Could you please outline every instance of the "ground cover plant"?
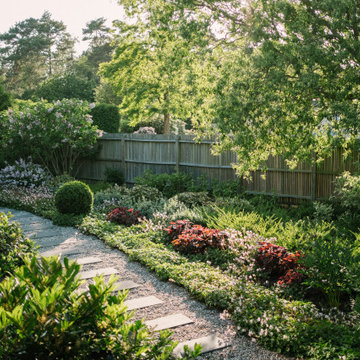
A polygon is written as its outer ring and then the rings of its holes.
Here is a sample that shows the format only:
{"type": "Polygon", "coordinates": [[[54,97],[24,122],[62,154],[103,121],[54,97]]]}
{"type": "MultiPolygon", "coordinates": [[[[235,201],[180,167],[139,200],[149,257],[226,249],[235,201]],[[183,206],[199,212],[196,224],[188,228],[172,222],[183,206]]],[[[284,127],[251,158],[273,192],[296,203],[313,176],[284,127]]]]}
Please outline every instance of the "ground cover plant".
{"type": "MultiPolygon", "coordinates": [[[[275,199],[256,196],[238,195],[229,197],[199,194],[199,198],[193,193],[167,198],[157,189],[151,188],[146,184],[132,189],[115,185],[100,189],[94,196],[94,208],[89,215],[78,222],[78,227],[85,233],[93,234],[128,254],[130,258],[142,262],[165,280],[175,281],[209,306],[223,309],[231,315],[239,332],[251,337],[268,348],[287,354],[312,359],[337,358],[356,359],[360,357],[360,308],[359,273],[360,257],[359,244],[360,238],[359,231],[354,221],[350,232],[347,222],[334,216],[330,221],[324,221],[324,211],[319,211],[316,205],[308,204],[286,208],[279,205],[275,199]],[[140,223],[122,225],[111,221],[111,212],[120,207],[124,207],[123,216],[130,210],[140,211],[144,217],[140,223]],[[204,203],[192,206],[179,200],[205,199],[204,203]],[[193,214],[193,217],[176,217],[180,214],[193,214]],[[143,214],[141,206],[148,208],[143,214]]],[[[330,200],[325,206],[335,207],[330,200]]]]}

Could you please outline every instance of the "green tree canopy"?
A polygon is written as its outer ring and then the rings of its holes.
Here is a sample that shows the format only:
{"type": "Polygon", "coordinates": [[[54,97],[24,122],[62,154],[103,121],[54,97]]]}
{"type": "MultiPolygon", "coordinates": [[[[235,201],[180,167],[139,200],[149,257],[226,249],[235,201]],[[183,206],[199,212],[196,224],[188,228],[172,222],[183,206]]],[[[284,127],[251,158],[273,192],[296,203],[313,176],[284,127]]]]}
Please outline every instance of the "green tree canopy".
{"type": "Polygon", "coordinates": [[[164,133],[170,133],[170,119],[186,119],[190,117],[194,108],[194,78],[196,74],[193,70],[194,64],[199,61],[201,52],[206,51],[206,34],[208,23],[198,18],[194,18],[185,12],[179,11],[170,3],[158,1],[143,2],[134,0],[135,1],[119,1],[120,4],[124,5],[128,16],[134,20],[131,25],[120,22],[115,23],[118,33],[116,37],[117,47],[111,61],[106,64],[102,64],[100,73],[114,88],[116,92],[122,99],[120,107],[123,116],[131,121],[132,126],[156,115],[161,115],[164,120],[164,133]]]}
{"type": "Polygon", "coordinates": [[[49,12],[45,12],[40,19],[30,18],[17,23],[6,32],[0,35],[0,57],[1,69],[6,81],[6,88],[19,96],[26,90],[33,90],[44,79],[48,76],[64,71],[69,62],[73,58],[74,52],[74,40],[66,31],[66,26],[61,22],[53,20],[49,12]]]}
{"type": "Polygon", "coordinates": [[[177,0],[178,7],[187,6],[190,10],[211,13],[213,20],[221,24],[226,36],[222,42],[223,52],[218,61],[221,65],[213,105],[213,116],[204,127],[220,132],[222,149],[230,148],[237,151],[241,160],[238,168],[243,172],[261,166],[269,156],[279,154],[285,156],[292,165],[303,159],[310,159],[314,153],[320,161],[336,147],[341,146],[346,156],[352,148],[359,149],[360,122],[359,118],[360,82],[360,7],[357,0],[305,0],[301,1],[287,0],[270,1],[266,0],[241,1],[177,0]]]}

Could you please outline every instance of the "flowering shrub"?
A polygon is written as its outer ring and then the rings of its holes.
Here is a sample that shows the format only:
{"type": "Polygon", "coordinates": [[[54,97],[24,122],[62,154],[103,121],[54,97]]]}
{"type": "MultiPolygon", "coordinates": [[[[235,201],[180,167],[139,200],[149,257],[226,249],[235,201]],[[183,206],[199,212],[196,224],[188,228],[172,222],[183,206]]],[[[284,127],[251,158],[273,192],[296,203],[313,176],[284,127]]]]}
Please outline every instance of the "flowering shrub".
{"type": "Polygon", "coordinates": [[[47,216],[49,212],[54,211],[54,194],[49,188],[45,187],[37,187],[31,188],[19,187],[11,185],[1,186],[0,197],[0,205],[23,210],[29,211],[38,215],[47,216]]]}
{"type": "Polygon", "coordinates": [[[50,177],[49,173],[43,169],[40,165],[35,164],[31,161],[30,157],[27,162],[22,159],[15,161],[15,165],[9,165],[4,168],[0,170],[0,185],[14,185],[18,186],[31,187],[44,186],[49,181],[50,177]]]}
{"type": "Polygon", "coordinates": [[[2,117],[1,122],[2,129],[1,146],[5,154],[18,153],[18,148],[26,149],[33,157],[35,161],[40,163],[54,175],[59,175],[65,173],[70,174],[73,169],[75,163],[79,157],[90,155],[94,150],[97,138],[100,134],[96,127],[92,125],[92,117],[88,114],[90,107],[87,102],[79,100],[66,100],[66,99],[52,104],[45,101],[29,104],[30,103],[20,104],[18,110],[8,110],[7,115],[2,117]]]}
{"type": "Polygon", "coordinates": [[[138,211],[131,208],[130,209],[126,207],[118,207],[108,214],[107,219],[108,221],[127,226],[129,226],[140,223],[140,221],[143,217],[141,213],[138,211]]]}
{"type": "Polygon", "coordinates": [[[255,263],[257,267],[265,272],[269,276],[271,280],[277,280],[279,284],[291,284],[295,282],[301,282],[305,276],[298,271],[301,267],[298,261],[301,256],[300,252],[289,253],[287,249],[281,246],[273,244],[268,242],[262,241],[258,250],[255,256],[255,263]]]}
{"type": "Polygon", "coordinates": [[[155,128],[151,127],[140,127],[136,132],[135,130],[134,134],[156,134],[155,128]]]}

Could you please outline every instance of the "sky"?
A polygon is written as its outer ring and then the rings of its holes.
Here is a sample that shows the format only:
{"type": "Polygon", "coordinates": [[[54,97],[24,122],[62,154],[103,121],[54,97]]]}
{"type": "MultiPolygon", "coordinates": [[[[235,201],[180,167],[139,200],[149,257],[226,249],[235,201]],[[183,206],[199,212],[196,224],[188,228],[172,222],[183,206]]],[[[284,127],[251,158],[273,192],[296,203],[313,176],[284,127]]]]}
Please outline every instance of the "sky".
{"type": "Polygon", "coordinates": [[[43,13],[47,10],[52,14],[52,18],[63,22],[67,27],[67,31],[72,35],[78,38],[79,42],[75,45],[76,51],[79,54],[87,48],[87,43],[82,41],[82,30],[89,21],[102,17],[108,20],[107,25],[110,26],[113,20],[125,19],[124,10],[117,4],[116,0],[9,0],[0,0],[0,33],[6,32],[17,22],[24,20],[29,17],[40,18],[43,13]]]}

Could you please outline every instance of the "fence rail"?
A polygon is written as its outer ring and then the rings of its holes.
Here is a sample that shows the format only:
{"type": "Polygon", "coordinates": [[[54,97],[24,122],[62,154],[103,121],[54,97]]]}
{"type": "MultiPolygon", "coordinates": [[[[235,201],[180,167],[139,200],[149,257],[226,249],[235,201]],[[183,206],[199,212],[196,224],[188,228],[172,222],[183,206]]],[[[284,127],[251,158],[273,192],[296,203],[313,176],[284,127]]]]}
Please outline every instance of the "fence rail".
{"type": "MultiPolygon", "coordinates": [[[[83,162],[78,173],[79,178],[94,180],[100,180],[104,178],[104,172],[107,167],[119,168],[123,170],[127,183],[133,183],[135,178],[142,175],[145,170],[150,169],[155,173],[171,173],[175,171],[181,171],[195,177],[204,175],[209,179],[221,181],[231,180],[236,178],[235,172],[232,167],[238,160],[235,153],[228,151],[218,156],[213,155],[210,150],[214,141],[206,140],[199,143],[195,141],[193,136],[185,135],[177,136],[171,135],[117,134],[104,134],[100,140],[101,150],[96,160],[83,162]]],[[[271,158],[267,161],[267,171],[260,170],[252,172],[252,181],[242,179],[242,184],[245,191],[254,194],[258,193],[275,195],[283,199],[308,199],[312,200],[329,197],[333,191],[333,181],[336,176],[346,170],[355,171],[355,163],[359,163],[359,155],[353,156],[349,161],[344,161],[340,150],[337,150],[319,166],[302,163],[294,170],[289,169],[284,160],[278,156],[271,158]]]]}

